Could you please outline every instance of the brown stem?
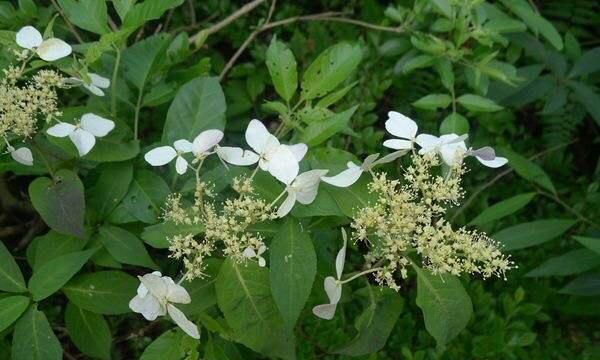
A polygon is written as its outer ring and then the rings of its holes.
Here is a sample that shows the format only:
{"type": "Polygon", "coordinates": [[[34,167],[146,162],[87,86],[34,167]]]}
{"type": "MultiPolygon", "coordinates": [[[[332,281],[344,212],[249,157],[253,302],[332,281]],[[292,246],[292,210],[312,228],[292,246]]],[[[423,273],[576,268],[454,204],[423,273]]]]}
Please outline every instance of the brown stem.
{"type": "Polygon", "coordinates": [[[61,16],[79,43],[84,43],[83,39],[80,35],[76,29],[71,23],[66,16],[59,5],[57,4],[56,0],[51,0],[51,1],[53,5],[61,16]]]}

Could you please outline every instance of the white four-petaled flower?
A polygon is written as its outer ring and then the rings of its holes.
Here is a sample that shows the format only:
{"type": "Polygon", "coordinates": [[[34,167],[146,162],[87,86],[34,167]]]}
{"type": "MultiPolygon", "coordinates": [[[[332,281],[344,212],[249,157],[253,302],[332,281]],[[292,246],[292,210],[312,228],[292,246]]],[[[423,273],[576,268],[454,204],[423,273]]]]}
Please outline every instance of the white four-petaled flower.
{"type": "Polygon", "coordinates": [[[291,184],[286,187],[287,197],[280,206],[277,212],[277,216],[281,218],[288,214],[292,209],[296,201],[305,205],[312,203],[317,195],[319,183],[324,175],[329,171],[327,170],[317,170],[308,171],[301,174],[296,177],[291,184]]]}
{"type": "Polygon", "coordinates": [[[320,318],[328,320],[332,319],[334,315],[338,304],[341,298],[342,290],[341,277],[342,277],[345,260],[347,244],[347,236],[345,231],[342,227],[343,246],[339,251],[336,257],[335,266],[337,279],[332,276],[329,276],[324,279],[324,288],[329,300],[329,304],[324,304],[318,305],[313,308],[313,314],[320,318]]]}
{"type": "Polygon", "coordinates": [[[112,121],[91,113],[87,113],[82,116],[79,124],[74,125],[69,123],[62,122],[47,129],[47,134],[56,137],[66,137],[68,136],[77,149],[80,156],[86,155],[94,146],[96,141],[96,137],[104,137],[115,127],[115,123],[112,121]]]}
{"type": "Polygon", "coordinates": [[[251,247],[247,247],[243,252],[243,256],[249,259],[257,259],[259,267],[265,267],[266,265],[266,261],[262,255],[267,249],[265,245],[264,244],[259,246],[258,250],[256,251],[251,247]]]}
{"type": "Polygon", "coordinates": [[[16,43],[21,47],[35,52],[41,59],[49,62],[63,58],[70,55],[72,51],[71,46],[62,40],[57,38],[43,39],[42,35],[38,30],[31,26],[25,26],[18,31],[16,35],[16,43]]]}
{"type": "Polygon", "coordinates": [[[151,321],[155,320],[160,316],[168,314],[175,323],[188,335],[196,339],[200,338],[199,330],[195,324],[187,319],[184,313],[173,305],[177,303],[182,304],[189,304],[191,299],[186,289],[175,283],[169,276],[164,276],[159,272],[155,272],[138,277],[141,283],[137,290],[137,295],[130,301],[129,306],[134,312],[142,314],[147,320],[151,321]]]}

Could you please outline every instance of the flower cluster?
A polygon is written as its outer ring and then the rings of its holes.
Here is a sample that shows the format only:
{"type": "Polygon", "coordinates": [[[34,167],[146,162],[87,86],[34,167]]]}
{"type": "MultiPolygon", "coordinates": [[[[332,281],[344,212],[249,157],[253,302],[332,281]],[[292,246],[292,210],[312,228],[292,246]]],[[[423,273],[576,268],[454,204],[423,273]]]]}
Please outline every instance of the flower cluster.
{"type": "MultiPolygon", "coordinates": [[[[66,78],[55,70],[43,69],[35,73],[29,78],[24,77],[26,67],[29,61],[36,56],[45,61],[52,62],[69,56],[72,52],[71,46],[62,40],[55,38],[44,39],[39,31],[31,26],[25,26],[17,32],[15,39],[16,45],[22,49],[15,52],[16,59],[20,62],[19,66],[10,66],[3,70],[3,76],[0,80],[0,136],[4,141],[11,156],[16,161],[27,166],[32,166],[34,160],[31,150],[26,147],[14,148],[10,142],[16,140],[27,141],[35,135],[38,129],[38,121],[43,119],[47,123],[54,121],[62,115],[58,107],[57,88],[68,88],[74,85],[81,85],[95,95],[104,96],[102,89],[110,87],[110,81],[97,74],[90,73],[83,76],[66,78]],[[83,81],[80,77],[88,79],[83,81]]],[[[95,144],[95,138],[104,136],[114,128],[113,122],[93,114],[87,114],[82,117],[80,124],[74,125],[60,122],[47,130],[49,135],[62,137],[69,136],[81,156],[87,154],[95,144]]]]}

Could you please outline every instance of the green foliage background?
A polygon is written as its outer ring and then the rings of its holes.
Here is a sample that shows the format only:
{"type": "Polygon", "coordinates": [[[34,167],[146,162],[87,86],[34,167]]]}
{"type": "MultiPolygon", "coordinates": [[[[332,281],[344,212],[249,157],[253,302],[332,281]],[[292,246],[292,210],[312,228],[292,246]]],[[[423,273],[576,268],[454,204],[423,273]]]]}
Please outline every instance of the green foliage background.
{"type": "MultiPolygon", "coordinates": [[[[369,359],[600,359],[600,170],[599,155],[600,94],[600,5],[593,1],[423,1],[280,1],[272,8],[267,0],[223,28],[210,27],[245,5],[242,1],[122,0],[0,1],[0,64],[3,69],[9,62],[9,49],[15,31],[28,23],[43,31],[50,23],[55,35],[70,41],[88,69],[114,79],[106,98],[94,98],[72,90],[61,97],[66,120],[91,109],[111,117],[118,128],[82,160],[67,141],[35,137],[34,157],[45,155],[46,162],[27,169],[3,155],[0,159],[0,359],[139,359],[259,359],[267,356],[291,358],[287,335],[295,335],[297,359],[334,359],[352,356],[369,359]],[[140,156],[161,140],[164,144],[209,128],[225,128],[228,138],[242,144],[243,130],[251,117],[284,124],[282,134],[310,145],[309,164],[344,165],[350,152],[360,157],[381,151],[386,114],[393,109],[414,118],[425,133],[468,133],[474,147],[491,145],[509,159],[509,166],[495,170],[474,166],[465,178],[466,202],[449,213],[455,225],[475,225],[503,244],[518,266],[503,279],[447,278],[412,274],[398,294],[369,285],[367,281],[352,283],[352,295],[346,290],[336,317],[328,322],[312,316],[309,308],[326,298],[319,284],[332,270],[331,262],[341,242],[335,229],[360,201],[333,190],[311,207],[298,207],[292,214],[310,229],[306,230],[295,220],[262,229],[278,246],[271,245],[271,255],[310,252],[300,275],[316,284],[287,299],[269,292],[285,282],[275,271],[251,266],[243,269],[243,276],[265,286],[250,289],[264,312],[272,315],[263,323],[252,322],[237,283],[239,268],[215,258],[208,270],[211,277],[188,284],[193,303],[181,308],[203,328],[200,344],[185,336],[167,321],[147,322],[126,307],[138,284],[134,276],[156,269],[175,275],[181,266],[167,257],[165,235],[189,231],[201,233],[203,228],[184,229],[159,222],[158,214],[170,190],[192,191],[191,179],[176,179],[172,170],[150,169],[140,156]],[[55,211],[66,193],[74,194],[63,207],[67,214],[55,211]],[[307,296],[307,305],[293,301],[307,296]],[[449,293],[439,301],[440,288],[449,293]]],[[[206,179],[231,179],[215,161],[206,179]]],[[[272,184],[265,182],[258,192],[274,199],[272,184]]],[[[355,245],[347,263],[362,264],[355,245]]],[[[57,65],[66,70],[73,66],[70,59],[57,65]]],[[[284,266],[271,259],[271,269],[284,266]]]]}

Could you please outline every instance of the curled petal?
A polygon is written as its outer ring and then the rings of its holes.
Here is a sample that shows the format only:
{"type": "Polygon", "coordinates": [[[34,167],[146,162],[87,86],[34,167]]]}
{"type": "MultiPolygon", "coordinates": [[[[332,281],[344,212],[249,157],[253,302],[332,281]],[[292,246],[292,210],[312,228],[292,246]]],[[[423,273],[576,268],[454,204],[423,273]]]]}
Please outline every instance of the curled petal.
{"type": "Polygon", "coordinates": [[[115,128],[115,124],[113,121],[91,113],[87,113],[81,116],[81,127],[96,137],[103,137],[107,135],[111,131],[115,128]]]}
{"type": "Polygon", "coordinates": [[[94,135],[87,131],[79,128],[74,130],[74,131],[68,135],[70,139],[77,149],[80,156],[84,156],[91,151],[94,146],[96,141],[94,135]]]}
{"type": "Polygon", "coordinates": [[[342,275],[345,262],[346,251],[347,245],[347,235],[344,229],[342,227],[343,246],[339,251],[336,257],[336,264],[335,262],[337,278],[340,279],[342,275]]]}
{"type": "Polygon", "coordinates": [[[224,161],[231,164],[239,166],[245,166],[254,164],[259,161],[259,156],[255,153],[249,150],[245,150],[238,147],[233,147],[219,146],[216,151],[219,157],[224,161]]]}
{"type": "Polygon", "coordinates": [[[98,87],[94,85],[90,84],[82,84],[82,86],[92,93],[94,95],[99,96],[101,97],[105,95],[104,91],[98,87]]]}
{"type": "Polygon", "coordinates": [[[145,154],[144,158],[150,165],[155,166],[161,166],[166,164],[172,161],[177,155],[177,153],[175,149],[169,146],[162,146],[154,149],[145,154]]]}
{"type": "Polygon", "coordinates": [[[288,214],[292,209],[295,204],[296,200],[296,194],[294,193],[288,193],[288,195],[286,198],[280,206],[277,211],[277,215],[280,219],[281,218],[288,214]]]}
{"type": "Polygon", "coordinates": [[[91,84],[99,88],[105,89],[109,87],[110,85],[110,80],[95,73],[90,73],[88,74],[91,80],[91,84]]]}
{"type": "Polygon", "coordinates": [[[265,267],[266,265],[266,260],[262,257],[258,257],[258,263],[259,267],[265,267]]]}
{"type": "Polygon", "coordinates": [[[25,26],[18,31],[16,35],[16,42],[20,47],[25,48],[30,50],[37,47],[41,45],[43,41],[42,34],[38,30],[31,26],[25,26]]]}
{"type": "Polygon", "coordinates": [[[342,286],[338,283],[337,282],[335,278],[331,276],[329,276],[324,279],[324,288],[326,292],[331,304],[336,304],[340,301],[342,292],[342,286]]]}
{"type": "Polygon", "coordinates": [[[383,146],[393,149],[397,150],[412,149],[413,147],[413,142],[409,140],[395,139],[391,139],[384,141],[383,146]]]}
{"type": "Polygon", "coordinates": [[[160,276],[150,273],[143,276],[138,276],[138,278],[141,282],[148,290],[151,295],[159,299],[166,299],[167,295],[168,283],[160,276]]]}
{"type": "Polygon", "coordinates": [[[186,334],[195,339],[200,339],[200,334],[197,326],[192,322],[188,320],[184,313],[171,304],[167,304],[167,309],[168,313],[171,318],[186,334]]]}
{"type": "Polygon", "coordinates": [[[257,255],[254,249],[250,247],[247,247],[243,252],[243,256],[250,259],[256,257],[257,255]]]}
{"type": "Polygon", "coordinates": [[[502,166],[509,162],[507,159],[503,157],[496,157],[492,160],[485,160],[479,157],[476,157],[479,162],[488,167],[493,168],[497,168],[502,166]]]}
{"type": "Polygon", "coordinates": [[[416,137],[415,141],[421,148],[418,154],[423,154],[427,153],[431,151],[435,151],[441,144],[441,139],[433,135],[427,134],[421,134],[416,137]]]}
{"type": "Polygon", "coordinates": [[[147,320],[151,321],[156,320],[157,316],[162,316],[166,314],[165,308],[164,307],[157,298],[149,294],[146,296],[141,296],[137,295],[129,302],[129,306],[132,311],[142,314],[147,320]]]}
{"type": "Polygon", "coordinates": [[[397,112],[392,111],[388,113],[389,119],[386,121],[385,126],[386,130],[391,134],[397,137],[405,139],[412,139],[416,136],[418,129],[416,122],[402,114],[397,112]]]}
{"type": "Polygon", "coordinates": [[[318,305],[313,308],[313,314],[321,319],[330,320],[334,317],[337,306],[337,304],[321,304],[323,305],[318,305]]]}
{"type": "Polygon", "coordinates": [[[57,60],[65,57],[70,55],[72,51],[71,46],[62,40],[55,38],[52,38],[45,40],[37,47],[36,51],[38,55],[41,59],[49,62],[57,60]]]}
{"type": "Polygon", "coordinates": [[[182,175],[186,173],[188,166],[188,161],[184,158],[181,156],[177,156],[176,163],[176,172],[180,175],[182,175]]]}
{"type": "Polygon", "coordinates": [[[191,299],[189,294],[185,288],[171,281],[167,285],[167,300],[171,303],[176,303],[187,304],[191,303],[191,299]]]}
{"type": "Polygon", "coordinates": [[[27,166],[32,166],[33,164],[33,158],[31,150],[25,147],[23,147],[16,150],[14,150],[10,151],[11,157],[17,162],[27,166]]]}
{"type": "Polygon", "coordinates": [[[334,176],[330,177],[323,177],[322,180],[327,183],[337,187],[348,187],[355,183],[359,179],[363,172],[363,168],[356,166],[355,167],[351,167],[345,170],[334,176]]]}
{"type": "Polygon", "coordinates": [[[206,130],[200,133],[193,141],[192,150],[195,155],[203,155],[207,153],[211,149],[217,145],[222,139],[224,135],[222,131],[215,129],[209,129],[211,130],[206,130]]]}
{"type": "Polygon", "coordinates": [[[292,185],[295,191],[297,197],[297,201],[301,203],[306,205],[312,203],[316,197],[318,192],[318,187],[321,180],[324,175],[329,171],[327,170],[314,169],[301,174],[295,179],[292,185]]]}
{"type": "Polygon", "coordinates": [[[297,143],[299,144],[290,145],[286,145],[292,152],[296,158],[299,163],[302,159],[303,159],[306,154],[308,150],[308,146],[306,144],[302,143],[297,143]]]}

